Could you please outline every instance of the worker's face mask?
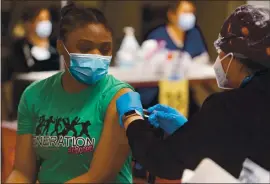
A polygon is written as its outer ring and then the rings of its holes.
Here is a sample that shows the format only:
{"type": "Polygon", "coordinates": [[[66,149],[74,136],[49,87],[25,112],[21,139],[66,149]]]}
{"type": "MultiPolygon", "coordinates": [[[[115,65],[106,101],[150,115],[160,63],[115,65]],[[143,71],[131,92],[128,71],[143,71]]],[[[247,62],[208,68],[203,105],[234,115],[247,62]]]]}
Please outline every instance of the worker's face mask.
{"type": "Polygon", "coordinates": [[[109,66],[111,61],[112,56],[105,56],[94,54],[89,54],[73,53],[69,53],[65,46],[64,45],[65,50],[66,50],[70,57],[70,65],[69,70],[72,76],[78,81],[85,84],[89,85],[94,84],[97,82],[106,75],[107,75],[109,66]]]}
{"type": "Polygon", "coordinates": [[[187,31],[191,29],[195,26],[196,20],[196,18],[194,14],[192,13],[181,13],[178,18],[178,24],[180,28],[184,31],[187,31]]]}
{"type": "Polygon", "coordinates": [[[51,21],[47,20],[48,21],[39,21],[41,22],[37,23],[36,28],[36,32],[39,37],[43,38],[47,38],[51,35],[52,29],[52,25],[51,21]]]}
{"type": "Polygon", "coordinates": [[[233,89],[229,87],[228,86],[229,82],[227,78],[227,74],[233,58],[233,53],[230,53],[228,54],[222,58],[221,58],[218,56],[213,66],[216,76],[217,83],[219,88],[224,89],[233,89]],[[225,72],[221,63],[225,58],[229,57],[230,55],[231,57],[231,58],[229,62],[228,66],[226,70],[226,72],[225,72]]]}

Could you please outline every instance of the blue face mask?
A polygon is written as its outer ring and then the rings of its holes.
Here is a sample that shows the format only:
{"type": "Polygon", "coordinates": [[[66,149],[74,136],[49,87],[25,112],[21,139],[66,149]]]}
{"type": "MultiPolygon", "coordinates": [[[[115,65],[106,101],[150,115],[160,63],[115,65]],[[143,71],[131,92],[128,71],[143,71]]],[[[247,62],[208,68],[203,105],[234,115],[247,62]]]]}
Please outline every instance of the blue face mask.
{"type": "Polygon", "coordinates": [[[178,24],[180,28],[184,31],[187,31],[191,29],[195,26],[196,20],[196,18],[194,14],[192,13],[182,13],[178,18],[178,24]]]}
{"type": "Polygon", "coordinates": [[[112,56],[105,56],[94,54],[87,54],[73,53],[69,53],[66,48],[65,48],[70,57],[70,65],[69,70],[72,76],[78,81],[85,84],[92,85],[90,84],[94,84],[97,82],[106,75],[107,75],[109,66],[112,58],[112,56]]]}

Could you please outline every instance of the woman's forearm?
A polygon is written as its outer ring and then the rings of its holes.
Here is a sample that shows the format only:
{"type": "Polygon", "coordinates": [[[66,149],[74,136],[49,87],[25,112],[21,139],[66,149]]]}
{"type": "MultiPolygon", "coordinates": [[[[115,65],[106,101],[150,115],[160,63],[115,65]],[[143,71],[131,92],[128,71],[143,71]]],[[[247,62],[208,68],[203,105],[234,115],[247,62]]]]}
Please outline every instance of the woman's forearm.
{"type": "Polygon", "coordinates": [[[23,173],[17,170],[13,170],[9,176],[5,183],[34,183],[34,181],[30,180],[32,179],[26,177],[23,173]]]}
{"type": "Polygon", "coordinates": [[[84,173],[86,174],[81,175],[66,182],[64,183],[93,183],[96,181],[92,181],[88,173],[84,173]]]}

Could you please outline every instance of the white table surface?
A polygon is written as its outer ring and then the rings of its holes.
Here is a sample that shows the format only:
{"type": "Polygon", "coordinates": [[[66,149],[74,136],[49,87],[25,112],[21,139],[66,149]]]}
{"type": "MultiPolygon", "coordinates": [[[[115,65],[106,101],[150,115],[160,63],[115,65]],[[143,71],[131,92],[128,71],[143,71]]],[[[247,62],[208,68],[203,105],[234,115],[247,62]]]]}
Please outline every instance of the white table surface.
{"type": "MultiPolygon", "coordinates": [[[[160,80],[161,78],[152,74],[152,75],[147,72],[144,72],[139,69],[126,69],[115,67],[110,67],[109,72],[109,74],[111,74],[118,79],[124,81],[128,83],[137,82],[155,82],[160,80]]],[[[195,63],[190,66],[189,70],[187,70],[186,78],[189,80],[196,80],[211,79],[215,78],[215,74],[213,69],[212,66],[203,64],[195,64],[195,63]]],[[[34,72],[18,74],[16,78],[20,80],[32,81],[36,81],[45,79],[55,74],[60,71],[48,71],[44,72],[34,72]]]]}
{"type": "Polygon", "coordinates": [[[1,128],[5,128],[13,130],[17,130],[17,120],[13,121],[5,121],[5,120],[1,122],[1,128]]]}

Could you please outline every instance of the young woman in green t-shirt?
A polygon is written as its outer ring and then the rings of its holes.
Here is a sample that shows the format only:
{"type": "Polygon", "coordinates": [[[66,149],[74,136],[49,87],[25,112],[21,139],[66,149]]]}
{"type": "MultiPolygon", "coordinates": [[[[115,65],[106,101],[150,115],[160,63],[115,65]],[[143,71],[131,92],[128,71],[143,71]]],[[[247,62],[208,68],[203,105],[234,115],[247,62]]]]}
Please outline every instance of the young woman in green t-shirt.
{"type": "Polygon", "coordinates": [[[61,9],[60,33],[57,45],[59,54],[64,57],[66,70],[44,80],[33,83],[23,93],[18,109],[18,126],[15,164],[14,169],[6,182],[11,183],[33,183],[37,180],[41,183],[102,183],[113,182],[132,183],[131,162],[128,143],[124,132],[118,124],[118,117],[115,102],[118,97],[133,89],[128,85],[107,74],[112,54],[112,32],[105,18],[101,12],[92,8],[80,8],[71,4],[61,9]]]}

